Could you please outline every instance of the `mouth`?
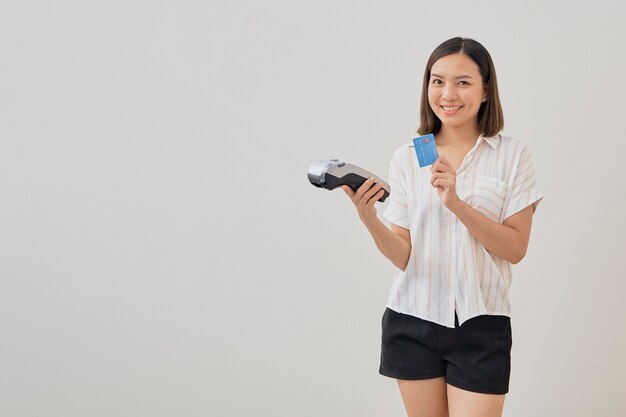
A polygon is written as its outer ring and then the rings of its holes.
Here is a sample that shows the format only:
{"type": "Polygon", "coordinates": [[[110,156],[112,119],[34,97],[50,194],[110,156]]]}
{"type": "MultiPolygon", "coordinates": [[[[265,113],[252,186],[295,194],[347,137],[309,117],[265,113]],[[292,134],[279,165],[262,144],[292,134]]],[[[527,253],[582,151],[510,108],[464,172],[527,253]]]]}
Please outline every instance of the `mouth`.
{"type": "Polygon", "coordinates": [[[449,115],[458,112],[461,108],[465,107],[461,105],[462,106],[440,106],[445,114],[449,115]]]}

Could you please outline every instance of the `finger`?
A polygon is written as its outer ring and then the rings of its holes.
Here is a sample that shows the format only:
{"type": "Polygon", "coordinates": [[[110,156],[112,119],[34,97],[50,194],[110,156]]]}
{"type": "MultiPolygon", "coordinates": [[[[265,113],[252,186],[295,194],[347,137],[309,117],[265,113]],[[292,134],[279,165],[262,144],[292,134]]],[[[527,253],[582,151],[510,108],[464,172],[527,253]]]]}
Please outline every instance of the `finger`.
{"type": "Polygon", "coordinates": [[[369,201],[369,199],[373,197],[376,194],[382,189],[382,185],[383,184],[380,183],[376,184],[369,190],[364,194],[362,198],[366,200],[364,201],[369,201]]]}
{"type": "Polygon", "coordinates": [[[452,166],[452,165],[444,155],[442,155],[441,160],[441,164],[444,166],[449,170],[447,171],[454,171],[454,169],[452,166]]]}
{"type": "Polygon", "coordinates": [[[443,178],[438,178],[433,184],[434,187],[436,188],[440,187],[443,189],[450,189],[452,184],[450,180],[443,178]]]}
{"type": "Polygon", "coordinates": [[[374,177],[370,177],[359,187],[356,193],[356,196],[358,199],[362,198],[364,194],[368,191],[374,182],[374,177]]]}
{"type": "Polygon", "coordinates": [[[367,206],[372,206],[382,197],[384,193],[384,189],[381,189],[372,196],[368,201],[366,205],[367,206]]]}
{"type": "Polygon", "coordinates": [[[433,165],[433,171],[438,172],[448,172],[452,169],[451,168],[448,164],[447,166],[444,161],[440,157],[433,165]]]}
{"type": "Polygon", "coordinates": [[[442,178],[444,177],[445,173],[437,172],[433,172],[431,175],[431,185],[434,185],[434,183],[437,179],[442,178]]]}

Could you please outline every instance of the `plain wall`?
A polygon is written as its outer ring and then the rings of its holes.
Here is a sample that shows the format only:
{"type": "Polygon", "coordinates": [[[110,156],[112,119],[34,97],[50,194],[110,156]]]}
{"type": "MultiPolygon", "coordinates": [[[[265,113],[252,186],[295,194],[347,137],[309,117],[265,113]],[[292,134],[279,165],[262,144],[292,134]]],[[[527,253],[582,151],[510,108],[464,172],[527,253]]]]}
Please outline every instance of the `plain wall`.
{"type": "Polygon", "coordinates": [[[545,196],[535,216],[527,257],[515,267],[511,291],[513,348],[510,390],[505,403],[504,416],[624,416],[626,362],[626,275],[623,270],[626,194],[623,169],[626,80],[623,13],[616,2],[428,2],[298,1],[178,2],[125,1],[77,2],[3,1],[0,10],[0,416],[299,416],[403,416],[405,412],[395,380],[378,375],[381,321],[395,268],[378,250],[344,191],[324,191],[310,185],[305,173],[313,160],[337,158],[365,167],[385,179],[392,152],[415,135],[423,70],[434,47],[454,36],[474,37],[488,49],[495,63],[505,116],[504,134],[523,139],[534,157],[538,190],[545,196]]]}

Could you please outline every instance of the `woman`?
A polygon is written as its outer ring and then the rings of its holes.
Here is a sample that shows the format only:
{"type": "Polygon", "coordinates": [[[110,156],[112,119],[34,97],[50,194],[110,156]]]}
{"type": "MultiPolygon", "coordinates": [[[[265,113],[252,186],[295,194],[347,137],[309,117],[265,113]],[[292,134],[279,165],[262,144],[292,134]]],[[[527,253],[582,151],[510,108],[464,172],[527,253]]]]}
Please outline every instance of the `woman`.
{"type": "Polygon", "coordinates": [[[418,135],[434,134],[439,159],[429,167],[419,168],[412,140],[394,151],[389,168],[390,198],[383,215],[391,222],[391,230],[380,221],[374,204],[385,192],[370,178],[356,191],[342,187],[356,206],[359,216],[370,232],[378,248],[398,269],[391,287],[382,325],[380,374],[397,379],[408,416],[501,416],[510,376],[511,310],[508,295],[511,282],[511,265],[520,262],[526,254],[531,228],[532,216],[543,196],[536,191],[533,163],[526,147],[520,140],[501,135],[504,123],[494,66],[487,50],[475,40],[457,37],[440,44],[431,54],[424,75],[418,135]]]}

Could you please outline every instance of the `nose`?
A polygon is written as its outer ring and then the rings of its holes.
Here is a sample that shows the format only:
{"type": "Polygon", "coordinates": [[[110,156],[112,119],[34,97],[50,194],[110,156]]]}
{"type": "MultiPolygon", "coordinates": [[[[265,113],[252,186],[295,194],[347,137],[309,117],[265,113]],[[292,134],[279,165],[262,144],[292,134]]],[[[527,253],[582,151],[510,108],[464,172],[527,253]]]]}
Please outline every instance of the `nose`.
{"type": "Polygon", "coordinates": [[[444,100],[451,101],[456,100],[457,96],[456,90],[454,86],[450,85],[444,87],[442,93],[442,97],[444,100]]]}

